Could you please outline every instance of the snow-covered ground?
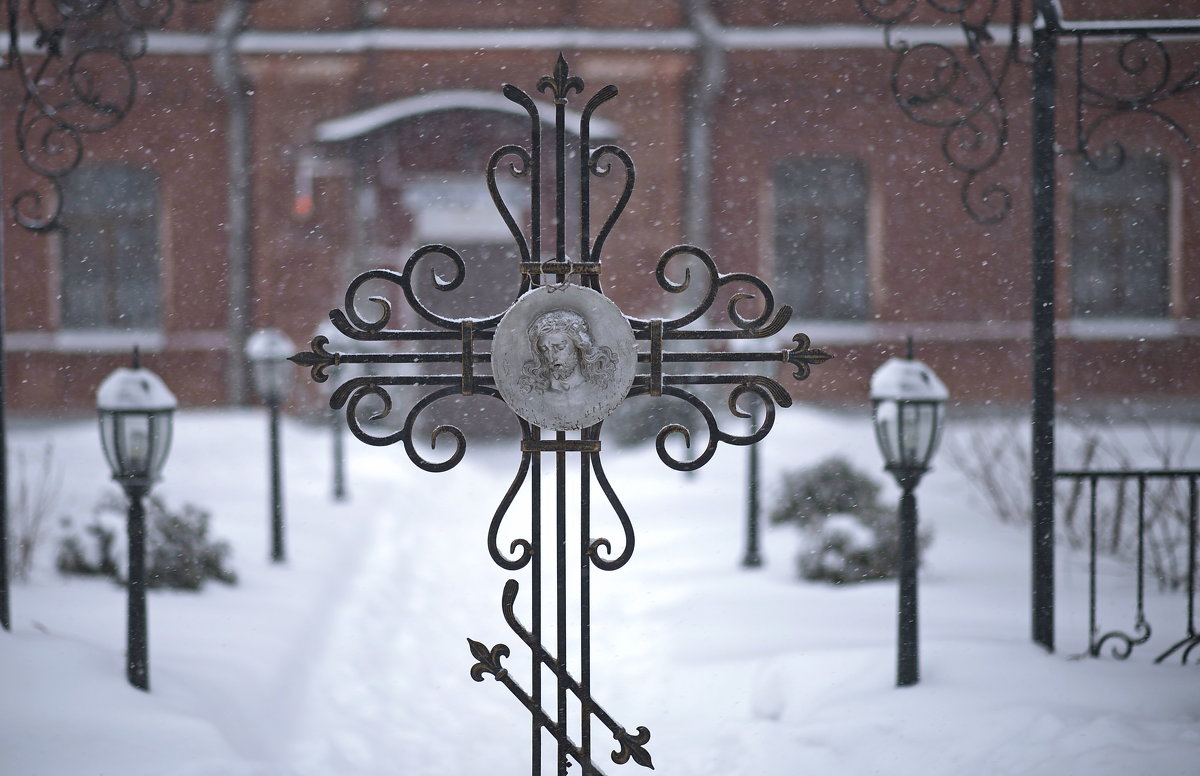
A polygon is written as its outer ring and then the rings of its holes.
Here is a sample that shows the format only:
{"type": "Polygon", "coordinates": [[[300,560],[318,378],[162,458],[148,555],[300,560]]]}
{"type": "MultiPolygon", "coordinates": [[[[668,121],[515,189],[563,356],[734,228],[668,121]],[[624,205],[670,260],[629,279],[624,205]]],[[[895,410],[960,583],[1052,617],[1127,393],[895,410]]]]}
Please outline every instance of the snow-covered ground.
{"type": "MultiPolygon", "coordinates": [[[[499,596],[508,576],[486,554],[486,528],[520,458],[513,449],[473,445],[461,465],[443,475],[420,472],[399,448],[371,448],[348,439],[350,501],[330,501],[329,430],[289,420],[284,427],[288,562],[268,562],[265,419],[259,411],[182,411],[160,493],[174,506],[189,501],[212,510],[214,534],[234,544],[238,586],[211,584],[200,594],[153,592],[149,595],[151,693],[135,691],[124,682],[124,591],[106,582],[60,578],[52,569],[53,536],[31,581],[12,589],[13,630],[0,635],[0,772],[7,776],[420,776],[528,774],[529,716],[501,684],[472,682],[467,638],[513,648],[506,664],[527,688],[528,654],[503,621],[499,596]]],[[[1131,661],[1071,658],[1086,646],[1086,565],[1081,554],[1059,552],[1058,652],[1050,656],[1029,642],[1029,533],[989,518],[961,474],[943,456],[918,490],[920,518],[935,534],[921,571],[921,683],[895,689],[895,582],[838,587],[799,582],[794,575],[795,528],[764,526],[764,568],[742,569],[745,449],[723,447],[709,465],[691,477],[669,470],[651,450],[605,450],[606,471],[634,521],[638,545],[631,563],[616,572],[594,572],[592,689],[598,702],[630,731],[645,724],[657,772],[690,776],[795,774],[1185,776],[1200,773],[1200,677],[1195,666],[1151,663],[1159,649],[1136,653],[1131,661]]],[[[842,453],[897,493],[880,468],[868,418],[801,408],[787,409],[761,450],[768,487],[781,469],[842,453]]],[[[85,517],[108,483],[93,421],[13,428],[11,445],[34,451],[51,438],[65,484],[57,512],[85,517]]],[[[1149,606],[1166,639],[1183,635],[1185,598],[1149,589],[1149,606]]],[[[1116,568],[1103,576],[1106,590],[1131,590],[1132,573],[1116,568]]],[[[597,761],[608,774],[640,770],[611,763],[597,725],[597,761]]],[[[598,509],[596,534],[619,540],[616,522],[598,509]]]]}

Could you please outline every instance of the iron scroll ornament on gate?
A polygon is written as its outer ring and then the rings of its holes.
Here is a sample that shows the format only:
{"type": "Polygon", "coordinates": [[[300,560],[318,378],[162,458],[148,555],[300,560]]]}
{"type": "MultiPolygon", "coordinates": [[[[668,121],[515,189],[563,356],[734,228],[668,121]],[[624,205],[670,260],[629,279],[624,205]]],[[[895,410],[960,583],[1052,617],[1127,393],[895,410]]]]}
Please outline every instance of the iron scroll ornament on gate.
{"type": "Polygon", "coordinates": [[[645,726],[629,733],[590,697],[590,570],[612,571],[626,565],[634,551],[634,531],[629,517],[603,470],[600,435],[604,417],[627,398],[670,396],[692,406],[707,427],[708,443],[690,460],[673,456],[667,440],[679,436],[690,449],[693,432],[679,422],[666,425],[656,435],[656,449],[662,461],[675,470],[694,470],[709,462],[719,443],[754,445],[772,430],[776,406],[791,406],[791,395],[772,376],[726,371],[697,374],[667,372],[667,365],[790,364],[798,381],[831,356],[797,333],[790,349],[671,352],[672,343],[762,339],[779,334],[793,313],[787,305],[776,307],[771,290],[759,277],[744,273],[721,274],[710,255],[695,246],[675,246],[661,255],[654,274],[660,288],[681,295],[698,280],[707,284],[703,298],[690,310],[669,320],[626,317],[603,292],[600,281],[602,247],[634,190],[632,158],[616,145],[590,146],[590,122],[595,110],[618,93],[610,84],[592,96],[579,116],[579,261],[569,258],[566,248],[566,105],[571,92],[582,94],[584,86],[560,54],[553,74],[538,81],[538,90],[554,97],[555,245],[551,259],[541,259],[541,121],[536,101],[519,88],[505,84],[502,94],[525,110],[530,120],[530,146],[504,145],[491,155],[485,175],[489,191],[520,252],[519,272],[510,309],[486,318],[445,318],[419,300],[413,282],[428,256],[450,261],[455,273],[448,280],[433,273],[434,290],[451,293],[465,280],[466,264],[458,251],[445,244],[426,245],[413,252],[401,272],[381,268],[360,274],[347,287],[344,309],[329,313],[335,328],[353,341],[442,344],[429,352],[330,352],[328,338],[320,336],[291,360],[310,369],[313,380],[325,383],[331,369],[349,365],[459,365],[452,373],[370,374],[349,377],[331,394],[330,407],[345,410],[349,428],[361,441],[378,446],[400,443],[419,468],[436,473],[455,467],[466,453],[466,437],[459,428],[444,423],[433,428],[429,444],[452,438],[455,449],[441,461],[430,460],[415,449],[414,430],[418,416],[438,401],[453,396],[486,396],[502,400],[516,415],[522,431],[520,466],[490,523],[487,546],[494,563],[510,572],[530,568],[530,625],[522,624],[514,611],[520,583],[510,578],[503,589],[502,610],[507,624],[531,652],[530,688],[523,688],[501,662],[512,654],[505,643],[490,647],[468,638],[476,682],[491,674],[531,712],[532,773],[539,774],[543,731],[557,742],[557,773],[565,774],[572,758],[586,775],[602,773],[592,759],[592,722],[603,724],[617,743],[610,759],[653,768],[645,726]],[[578,679],[568,669],[566,454],[580,454],[578,536],[578,679]],[[762,404],[761,422],[747,435],[722,432],[713,410],[690,386],[729,386],[728,410],[735,417],[749,419],[754,411],[738,404],[747,396],[762,404]],[[433,389],[411,405],[401,429],[386,434],[360,423],[358,408],[366,399],[381,406],[371,420],[387,418],[394,406],[389,387],[425,386],[433,389]],[[377,317],[363,317],[357,304],[366,287],[397,286],[414,314],[432,328],[391,328],[392,304],[382,295],[367,296],[377,309],[377,317]],[[555,455],[557,483],[553,552],[542,553],[541,454],[555,455]],[[624,184],[601,228],[592,236],[590,178],[608,176],[615,167],[624,171],[624,184]],[[592,474],[625,534],[618,553],[610,539],[590,536],[592,474]],[[529,183],[529,230],[521,230],[495,179],[505,160],[510,174],[529,183]],[[502,548],[499,531],[511,505],[526,484],[531,484],[529,534],[502,548]],[[542,563],[552,558],[556,565],[555,653],[543,644],[542,563]],[[727,305],[729,328],[688,328],[710,314],[721,290],[730,290],[727,305]],[[702,269],[696,279],[689,265],[680,281],[671,280],[667,269],[681,256],[702,269]],[[554,708],[545,709],[542,682],[545,669],[554,677],[554,708]],[[552,350],[565,347],[577,359],[555,360],[552,350]],[[574,731],[568,724],[568,698],[575,700],[574,731]],[[745,309],[757,297],[760,301],[751,315],[745,309]]]}

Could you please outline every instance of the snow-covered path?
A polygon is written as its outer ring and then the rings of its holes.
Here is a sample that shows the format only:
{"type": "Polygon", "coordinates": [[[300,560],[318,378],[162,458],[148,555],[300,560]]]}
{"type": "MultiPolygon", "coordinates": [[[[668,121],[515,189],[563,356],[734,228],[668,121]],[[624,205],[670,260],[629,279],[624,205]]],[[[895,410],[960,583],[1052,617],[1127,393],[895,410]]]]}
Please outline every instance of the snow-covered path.
{"type": "MultiPolygon", "coordinates": [[[[366,554],[330,624],[331,637],[316,666],[306,696],[307,715],[297,733],[290,757],[296,774],[364,776],[404,773],[467,773],[479,770],[498,753],[513,752],[504,720],[513,718],[503,697],[474,683],[467,674],[472,661],[465,639],[491,617],[502,579],[484,554],[480,515],[464,514],[446,502],[445,495],[465,486],[481,494],[490,490],[487,483],[468,482],[458,473],[431,475],[411,470],[396,474],[406,482],[403,499],[391,498],[365,511],[366,554]]],[[[507,773],[493,766],[489,772],[507,773]]]]}

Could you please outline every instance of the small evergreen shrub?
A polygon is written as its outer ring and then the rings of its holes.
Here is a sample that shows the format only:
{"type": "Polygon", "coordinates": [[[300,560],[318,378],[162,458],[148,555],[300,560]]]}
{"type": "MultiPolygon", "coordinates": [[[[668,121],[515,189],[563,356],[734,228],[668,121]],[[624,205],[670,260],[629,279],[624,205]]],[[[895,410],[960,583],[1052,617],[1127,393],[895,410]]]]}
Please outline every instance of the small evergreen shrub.
{"type": "Polygon", "coordinates": [[[837,513],[857,514],[880,509],[877,503],[880,486],[868,476],[857,470],[844,458],[835,455],[812,466],[785,472],[783,476],[782,496],[770,515],[771,522],[795,522],[803,528],[815,520],[837,513]]]}
{"type": "MultiPolygon", "coordinates": [[[[769,516],[773,523],[791,522],[798,525],[802,533],[801,547],[797,560],[797,572],[803,579],[828,581],[838,584],[896,577],[898,571],[899,535],[896,509],[882,506],[878,501],[880,486],[868,476],[855,468],[844,458],[832,457],[809,467],[784,473],[780,498],[769,516]]],[[[926,531],[920,538],[919,551],[929,544],[930,536],[926,531]]]]}
{"type": "MultiPolygon", "coordinates": [[[[171,511],[159,497],[152,496],[146,499],[146,587],[198,591],[209,579],[231,585],[237,582],[236,573],[228,566],[231,550],[227,542],[211,540],[208,535],[210,516],[209,512],[187,503],[178,511],[171,511]]],[[[74,532],[70,520],[66,521],[67,532],[60,542],[56,564],[60,572],[69,575],[104,576],[124,585],[127,581],[127,507],[124,497],[109,493],[95,506],[91,522],[74,532]]]]}

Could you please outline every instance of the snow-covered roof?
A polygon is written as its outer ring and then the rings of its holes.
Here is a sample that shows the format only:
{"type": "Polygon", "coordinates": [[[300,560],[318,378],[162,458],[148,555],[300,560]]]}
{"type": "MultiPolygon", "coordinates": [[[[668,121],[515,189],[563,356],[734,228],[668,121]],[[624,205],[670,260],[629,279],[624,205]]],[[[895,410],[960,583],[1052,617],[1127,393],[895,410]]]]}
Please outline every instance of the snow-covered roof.
{"type": "MultiPolygon", "coordinates": [[[[335,142],[359,137],[398,121],[420,115],[449,110],[463,109],[496,112],[523,117],[527,116],[525,109],[498,93],[479,90],[441,90],[400,99],[318,123],[314,129],[317,142],[335,142]]],[[[594,117],[591,121],[591,135],[598,139],[609,139],[617,137],[620,128],[614,122],[594,117]]],[[[554,121],[553,107],[542,103],[539,107],[539,115],[543,123],[552,126],[554,121]]],[[[580,115],[577,111],[566,110],[566,127],[578,126],[580,115]]]]}
{"type": "Polygon", "coordinates": [[[105,411],[126,411],[130,410],[157,411],[174,410],[177,406],[176,398],[157,374],[144,368],[122,368],[117,369],[103,380],[97,392],[97,409],[105,411]]]}
{"type": "Polygon", "coordinates": [[[872,399],[888,399],[914,401],[945,401],[950,397],[945,386],[929,367],[922,362],[914,359],[896,357],[888,360],[872,375],[870,393],[872,399]]]}
{"type": "MultiPolygon", "coordinates": [[[[236,49],[241,55],[306,54],[354,54],[370,51],[622,50],[631,51],[694,51],[704,44],[700,35],[692,29],[597,29],[559,28],[483,29],[414,29],[380,28],[348,31],[286,31],[248,30],[237,36],[236,49]]],[[[714,41],[727,51],[767,50],[883,48],[887,43],[879,24],[865,23],[716,28],[713,32],[714,41]]],[[[1196,20],[1184,19],[1113,21],[1062,21],[1067,46],[1077,41],[1070,33],[1078,31],[1087,33],[1082,42],[1089,43],[1093,35],[1148,33],[1197,39],[1196,20]]],[[[214,42],[208,34],[154,31],[148,34],[148,52],[157,55],[197,56],[210,54],[214,42]]],[[[966,46],[961,26],[953,24],[896,24],[892,29],[893,40],[966,46]]],[[[25,54],[38,54],[37,35],[31,32],[19,34],[19,48],[25,54]]],[[[1009,33],[1007,25],[990,25],[989,32],[995,45],[1006,45],[1009,33]]],[[[1021,37],[1028,40],[1028,27],[1022,26],[1021,37]]]]}

